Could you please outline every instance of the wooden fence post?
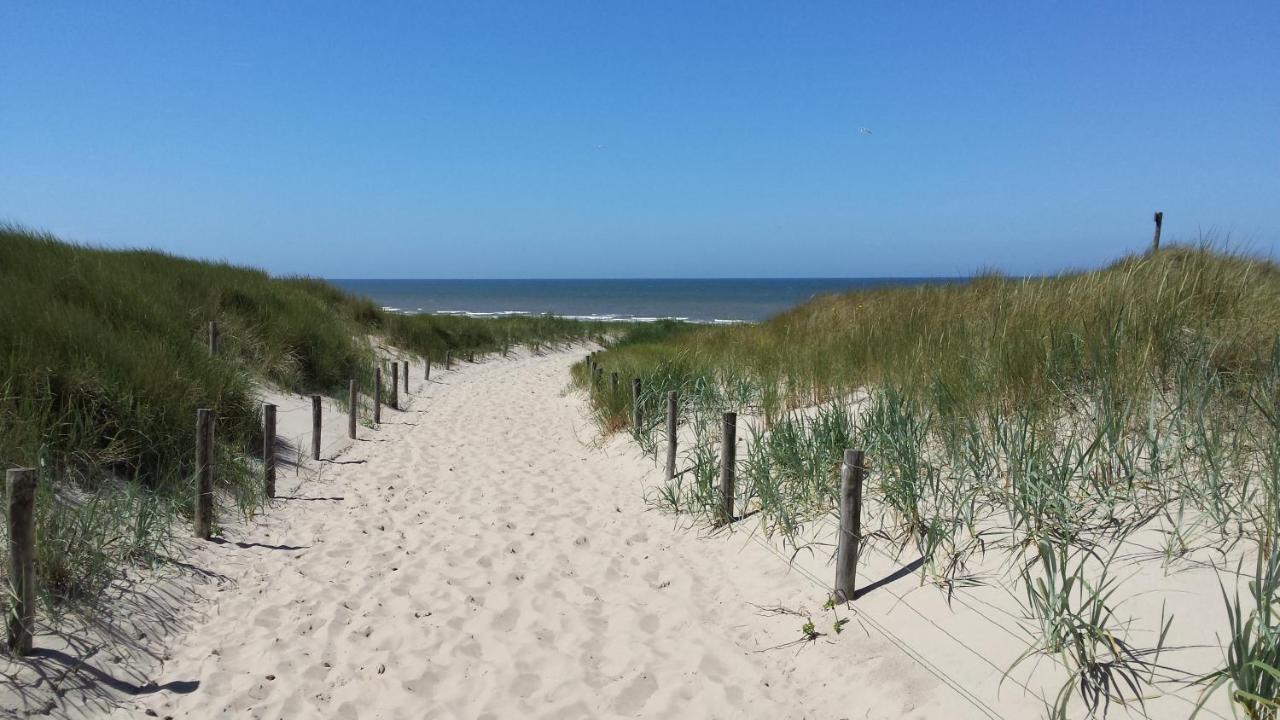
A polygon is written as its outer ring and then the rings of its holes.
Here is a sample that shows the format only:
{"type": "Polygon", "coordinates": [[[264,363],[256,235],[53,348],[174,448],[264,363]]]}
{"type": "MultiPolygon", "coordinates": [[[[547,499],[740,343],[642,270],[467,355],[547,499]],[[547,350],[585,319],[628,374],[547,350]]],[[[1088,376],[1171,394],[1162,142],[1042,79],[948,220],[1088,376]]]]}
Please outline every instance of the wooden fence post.
{"type": "Polygon", "coordinates": [[[10,653],[15,656],[25,656],[32,651],[35,614],[35,567],[36,547],[34,506],[38,477],[36,469],[23,468],[6,470],[7,516],[9,539],[9,582],[10,600],[13,604],[7,620],[7,639],[10,653]]]}
{"type": "Polygon", "coordinates": [[[350,439],[356,439],[357,429],[357,420],[358,398],[356,382],[353,378],[349,382],[349,409],[348,430],[350,439]]]}
{"type": "Polygon", "coordinates": [[[275,449],[277,406],[273,404],[263,404],[263,440],[262,457],[264,469],[264,485],[267,498],[275,498],[276,472],[276,466],[275,449]]]}
{"type": "Polygon", "coordinates": [[[425,359],[424,381],[429,381],[430,377],[431,365],[431,360],[428,355],[425,359]]]}
{"type": "Polygon", "coordinates": [[[218,329],[216,321],[208,321],[208,350],[211,357],[216,356],[218,351],[219,337],[218,329]]]}
{"type": "Polygon", "coordinates": [[[451,349],[446,349],[445,356],[445,365],[446,371],[451,370],[451,349]]]}
{"type": "Polygon", "coordinates": [[[200,539],[207,539],[211,536],[212,516],[212,505],[214,420],[212,409],[200,408],[197,412],[197,435],[196,482],[194,524],[194,536],[200,539]]]}
{"type": "Polygon", "coordinates": [[[677,476],[675,471],[677,448],[677,409],[678,396],[676,391],[670,391],[667,398],[666,421],[667,438],[666,477],[669,481],[677,476]]]}
{"type": "Polygon", "coordinates": [[[848,602],[854,600],[856,595],[856,575],[861,529],[860,517],[864,468],[864,452],[860,450],[845,450],[843,464],[841,469],[840,526],[838,538],[834,594],[836,602],[848,602]]]}
{"type": "Polygon", "coordinates": [[[399,364],[394,360],[390,362],[391,376],[391,391],[389,404],[392,409],[399,409],[398,398],[399,400],[399,364]]]}
{"type": "Polygon", "coordinates": [[[314,460],[320,460],[321,450],[322,408],[321,402],[323,398],[319,395],[312,395],[312,402],[313,427],[312,436],[312,455],[314,460]]]}
{"type": "Polygon", "coordinates": [[[1152,250],[1157,252],[1159,249],[1162,225],[1163,213],[1159,211],[1154,213],[1154,221],[1155,225],[1152,250]]]}
{"type": "Polygon", "coordinates": [[[723,416],[723,431],[721,451],[721,463],[720,486],[722,505],[720,512],[720,525],[726,525],[732,523],[734,519],[734,503],[736,459],[736,412],[726,412],[723,416]]]}
{"type": "Polygon", "coordinates": [[[642,417],[640,401],[641,389],[641,378],[634,378],[632,382],[632,418],[633,428],[638,431],[641,427],[642,423],[642,417]]]}
{"type": "Polygon", "coordinates": [[[376,366],[375,371],[374,396],[374,420],[375,424],[380,424],[381,420],[381,399],[382,395],[381,378],[381,368],[376,366]]]}
{"type": "Polygon", "coordinates": [[[603,373],[603,369],[598,365],[594,367],[592,377],[592,381],[593,385],[599,385],[602,381],[603,373]]]}
{"type": "Polygon", "coordinates": [[[409,390],[409,361],[402,361],[403,389],[407,397],[409,390]]]}

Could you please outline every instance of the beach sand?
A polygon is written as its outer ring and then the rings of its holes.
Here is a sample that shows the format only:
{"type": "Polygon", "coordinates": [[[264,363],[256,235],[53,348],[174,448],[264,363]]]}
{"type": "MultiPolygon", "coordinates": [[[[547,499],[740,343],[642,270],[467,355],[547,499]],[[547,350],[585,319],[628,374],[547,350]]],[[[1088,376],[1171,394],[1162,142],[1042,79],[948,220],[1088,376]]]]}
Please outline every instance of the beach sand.
{"type": "MultiPolygon", "coordinates": [[[[228,523],[222,543],[190,543],[189,567],[199,569],[163,583],[171,597],[143,652],[98,654],[71,674],[87,678],[58,703],[55,715],[198,718],[582,718],[609,717],[689,718],[1017,718],[1043,715],[1042,694],[1055,692],[1053,666],[1003,683],[1001,673],[1024,648],[1008,606],[988,608],[953,604],[889,558],[870,558],[859,574],[875,588],[852,609],[823,610],[832,567],[825,551],[795,557],[759,536],[748,519],[728,533],[686,528],[646,505],[643,494],[661,471],[624,436],[600,440],[582,397],[568,389],[568,369],[584,352],[576,350],[434,369],[430,383],[415,364],[404,411],[385,410],[380,428],[361,427],[356,443],[345,442],[345,417],[329,408],[324,461],[281,470],[280,498],[249,524],[228,523]],[[805,640],[800,628],[811,618],[820,636],[805,640]],[[101,680],[130,674],[122,688],[101,680]]],[[[281,435],[308,450],[309,414],[302,398],[275,397],[281,408],[281,435]]]]}

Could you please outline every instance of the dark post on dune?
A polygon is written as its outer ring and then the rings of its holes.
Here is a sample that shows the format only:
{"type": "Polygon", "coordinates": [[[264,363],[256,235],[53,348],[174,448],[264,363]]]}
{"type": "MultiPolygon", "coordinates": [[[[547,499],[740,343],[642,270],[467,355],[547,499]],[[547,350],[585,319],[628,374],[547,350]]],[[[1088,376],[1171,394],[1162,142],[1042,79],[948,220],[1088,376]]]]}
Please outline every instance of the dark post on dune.
{"type": "Polygon", "coordinates": [[[736,462],[736,412],[726,412],[723,416],[723,433],[721,451],[721,464],[720,487],[722,506],[720,512],[719,524],[724,525],[734,521],[735,468],[736,462]]]}
{"type": "Polygon", "coordinates": [[[34,502],[38,476],[35,469],[9,469],[6,473],[7,517],[9,540],[9,594],[12,605],[7,622],[7,636],[9,651],[15,656],[27,655],[32,650],[35,609],[35,535],[34,502]]]}
{"type": "Polygon", "coordinates": [[[208,349],[211,357],[216,356],[218,349],[218,342],[219,338],[217,325],[216,321],[209,321],[208,326],[208,349]]]}
{"type": "Polygon", "coordinates": [[[1163,216],[1163,212],[1159,211],[1154,213],[1154,220],[1155,226],[1154,230],[1152,250],[1156,252],[1159,248],[1161,233],[1163,216]]]}
{"type": "Polygon", "coordinates": [[[429,356],[425,358],[424,381],[430,380],[431,360],[429,356]]]}
{"type": "Polygon", "coordinates": [[[395,361],[390,362],[391,376],[391,392],[389,406],[394,409],[399,409],[398,401],[399,393],[398,389],[399,385],[399,364],[395,361]]]}
{"type": "Polygon", "coordinates": [[[349,438],[356,439],[357,423],[358,396],[355,379],[349,380],[349,411],[348,426],[349,438]]]}
{"type": "Polygon", "coordinates": [[[667,480],[674,479],[675,473],[677,446],[677,428],[678,396],[676,391],[669,391],[667,398],[666,421],[667,442],[666,475],[667,480]]]}
{"type": "Polygon", "coordinates": [[[197,410],[197,442],[194,535],[200,539],[207,539],[211,536],[212,517],[213,451],[214,429],[213,414],[211,409],[201,408],[197,410]]]}
{"type": "Polygon", "coordinates": [[[312,395],[312,402],[313,427],[312,436],[312,455],[314,460],[320,460],[321,448],[322,410],[321,401],[322,399],[320,395],[312,395]]]}
{"type": "Polygon", "coordinates": [[[409,391],[409,361],[402,361],[403,389],[407,397],[409,391]]]}
{"type": "Polygon", "coordinates": [[[263,440],[262,457],[264,469],[264,484],[266,496],[270,498],[275,498],[276,468],[275,447],[277,406],[273,404],[263,404],[263,440]]]}
{"type": "Polygon", "coordinates": [[[641,394],[641,378],[634,378],[632,384],[632,419],[633,427],[638,431],[642,424],[642,419],[640,398],[641,394]]]}
{"type": "Polygon", "coordinates": [[[451,369],[451,350],[446,348],[445,355],[445,367],[447,371],[451,369]]]}
{"type": "Polygon", "coordinates": [[[377,367],[375,371],[374,396],[374,420],[375,424],[381,423],[381,368],[377,367]]]}
{"type": "Polygon", "coordinates": [[[857,565],[860,539],[860,517],[864,468],[864,452],[860,450],[845,450],[841,471],[840,510],[840,526],[838,538],[834,594],[836,602],[849,602],[855,598],[857,565]]]}

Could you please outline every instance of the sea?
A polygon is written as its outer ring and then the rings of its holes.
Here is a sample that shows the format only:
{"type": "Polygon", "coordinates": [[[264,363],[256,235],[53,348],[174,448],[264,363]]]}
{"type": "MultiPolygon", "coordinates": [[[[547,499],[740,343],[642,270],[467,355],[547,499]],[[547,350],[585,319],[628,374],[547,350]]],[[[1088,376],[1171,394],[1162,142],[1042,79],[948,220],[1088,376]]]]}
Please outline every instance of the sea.
{"type": "Polygon", "coordinates": [[[450,314],[478,317],[549,314],[573,318],[612,321],[651,321],[670,318],[689,322],[722,324],[759,322],[819,295],[878,287],[953,282],[955,278],[774,278],[766,279],[519,279],[462,280],[452,279],[330,279],[331,283],[353,294],[367,297],[382,307],[392,312],[450,314]]]}

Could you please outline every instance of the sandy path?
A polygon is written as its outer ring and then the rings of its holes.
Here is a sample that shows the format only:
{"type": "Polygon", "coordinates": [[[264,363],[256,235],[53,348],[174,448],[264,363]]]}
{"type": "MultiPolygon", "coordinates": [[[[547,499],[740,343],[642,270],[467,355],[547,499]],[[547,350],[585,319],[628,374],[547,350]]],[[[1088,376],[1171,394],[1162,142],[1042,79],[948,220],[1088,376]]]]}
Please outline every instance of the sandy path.
{"type": "MultiPolygon", "coordinates": [[[[654,468],[621,438],[596,448],[580,397],[566,395],[567,369],[579,352],[492,362],[438,375],[425,388],[417,378],[407,412],[387,412],[381,430],[361,429],[362,438],[316,481],[305,482],[251,528],[230,531],[234,542],[200,547],[193,561],[228,578],[206,589],[208,616],[173,648],[157,682],[198,682],[193,692],[148,694],[117,712],[132,718],[144,707],[163,717],[461,717],[957,717],[972,716],[975,710],[887,641],[852,624],[837,639],[767,650],[799,638],[803,616],[761,614],[757,606],[817,607],[822,592],[745,534],[709,540],[673,527],[670,518],[645,509],[641,481],[654,468]]],[[[830,634],[830,615],[819,612],[813,621],[830,634]]]]}

